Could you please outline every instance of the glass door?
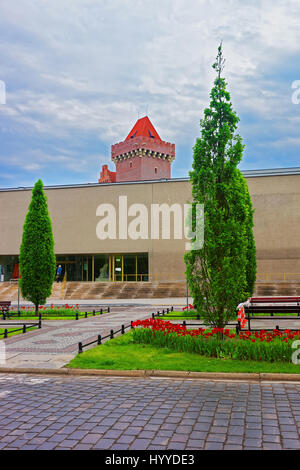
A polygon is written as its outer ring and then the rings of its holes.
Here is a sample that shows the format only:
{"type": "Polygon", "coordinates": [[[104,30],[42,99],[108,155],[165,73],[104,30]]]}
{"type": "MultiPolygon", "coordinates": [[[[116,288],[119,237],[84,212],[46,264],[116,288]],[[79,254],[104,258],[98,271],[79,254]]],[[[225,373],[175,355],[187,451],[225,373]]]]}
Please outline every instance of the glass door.
{"type": "Polygon", "coordinates": [[[124,255],[112,255],[112,261],[113,281],[116,281],[123,282],[124,261],[123,256],[124,255]]]}

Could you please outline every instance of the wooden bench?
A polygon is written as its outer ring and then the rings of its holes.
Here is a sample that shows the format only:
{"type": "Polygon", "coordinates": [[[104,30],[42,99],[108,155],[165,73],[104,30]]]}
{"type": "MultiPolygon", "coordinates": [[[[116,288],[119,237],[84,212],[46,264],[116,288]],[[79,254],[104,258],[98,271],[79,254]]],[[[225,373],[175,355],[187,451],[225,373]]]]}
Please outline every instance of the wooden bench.
{"type": "Polygon", "coordinates": [[[289,314],[296,313],[299,317],[300,315],[300,305],[272,305],[274,306],[268,305],[264,306],[260,305],[251,305],[249,306],[245,306],[245,313],[249,315],[261,314],[265,314],[269,316],[274,316],[274,314],[278,314],[282,313],[289,314]]]}
{"type": "Polygon", "coordinates": [[[0,301],[0,311],[4,316],[7,312],[8,314],[10,309],[11,303],[11,301],[0,301]]]}
{"type": "MultiPolygon", "coordinates": [[[[274,320],[274,314],[278,314],[282,313],[287,314],[294,314],[296,313],[299,318],[300,316],[300,305],[291,306],[287,305],[270,305],[264,306],[260,305],[256,306],[250,304],[249,306],[246,305],[244,306],[246,317],[248,321],[248,331],[251,331],[251,321],[253,320],[257,321],[258,320],[274,320]],[[253,316],[256,314],[265,314],[269,316],[253,316]]],[[[276,316],[276,321],[291,320],[295,320],[295,316],[276,316]]],[[[287,328],[293,330],[300,330],[300,326],[299,328],[287,328]]],[[[240,322],[239,321],[238,330],[241,331],[240,322]]],[[[253,329],[256,331],[259,331],[258,327],[253,329]]],[[[279,330],[279,325],[276,325],[276,329],[279,330]]],[[[263,328],[263,330],[268,330],[268,328],[263,328]]]]}

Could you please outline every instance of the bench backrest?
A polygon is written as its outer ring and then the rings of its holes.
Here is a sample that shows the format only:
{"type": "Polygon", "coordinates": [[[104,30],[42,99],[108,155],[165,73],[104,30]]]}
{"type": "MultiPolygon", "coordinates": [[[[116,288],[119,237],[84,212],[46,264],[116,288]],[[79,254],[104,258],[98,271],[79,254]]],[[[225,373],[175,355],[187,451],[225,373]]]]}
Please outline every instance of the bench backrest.
{"type": "Polygon", "coordinates": [[[296,296],[287,296],[285,297],[251,297],[250,300],[251,303],[288,303],[292,302],[297,303],[295,302],[300,302],[300,297],[296,296]]]}

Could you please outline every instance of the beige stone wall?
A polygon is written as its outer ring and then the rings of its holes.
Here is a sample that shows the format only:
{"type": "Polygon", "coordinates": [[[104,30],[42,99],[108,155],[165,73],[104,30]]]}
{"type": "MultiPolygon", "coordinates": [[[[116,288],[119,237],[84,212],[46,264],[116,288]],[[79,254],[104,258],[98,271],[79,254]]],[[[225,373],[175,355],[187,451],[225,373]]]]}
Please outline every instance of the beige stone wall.
{"type": "MultiPolygon", "coordinates": [[[[108,203],[118,207],[119,196],[128,196],[128,205],[135,203],[142,203],[149,207],[151,203],[185,204],[191,197],[191,187],[189,181],[171,181],[150,183],[108,185],[47,189],[48,204],[53,226],[56,254],[134,253],[145,252],[149,253],[149,267],[152,280],[184,280],[184,266],[183,257],[185,246],[185,240],[99,240],[96,235],[96,226],[101,217],[96,217],[96,210],[99,204],[108,203]]],[[[253,177],[247,179],[255,210],[255,232],[258,260],[258,272],[263,273],[278,273],[278,277],[284,273],[300,273],[300,175],[253,177]]],[[[31,198],[31,191],[27,190],[0,191],[0,255],[18,255],[25,215],[31,198]]]]}

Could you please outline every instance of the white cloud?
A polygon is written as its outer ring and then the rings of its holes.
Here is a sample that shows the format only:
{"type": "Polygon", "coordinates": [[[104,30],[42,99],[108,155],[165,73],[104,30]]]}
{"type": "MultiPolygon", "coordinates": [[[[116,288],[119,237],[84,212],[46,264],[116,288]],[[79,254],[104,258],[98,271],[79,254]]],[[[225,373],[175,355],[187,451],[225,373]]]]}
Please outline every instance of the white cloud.
{"type": "MultiPolygon", "coordinates": [[[[0,108],[0,129],[4,132],[15,132],[59,138],[72,138],[73,133],[91,132],[107,145],[123,139],[137,118],[139,109],[148,107],[149,114],[163,139],[174,141],[178,144],[191,144],[199,133],[199,120],[204,108],[209,103],[209,93],[214,77],[211,67],[219,41],[223,40],[226,59],[225,75],[229,83],[234,109],[239,113],[250,113],[260,119],[272,121],[273,133],[280,132],[283,125],[290,138],[294,138],[298,128],[291,116],[290,83],[285,87],[286,79],[276,72],[288,58],[300,53],[300,3],[296,0],[242,0],[132,0],[72,0],[60,1],[20,0],[16,2],[2,2],[0,9],[0,27],[5,37],[0,46],[1,57],[0,76],[7,84],[7,105],[0,108]]],[[[84,164],[77,154],[70,163],[74,169],[84,164]]],[[[31,155],[28,166],[38,164],[31,155]]]]}

